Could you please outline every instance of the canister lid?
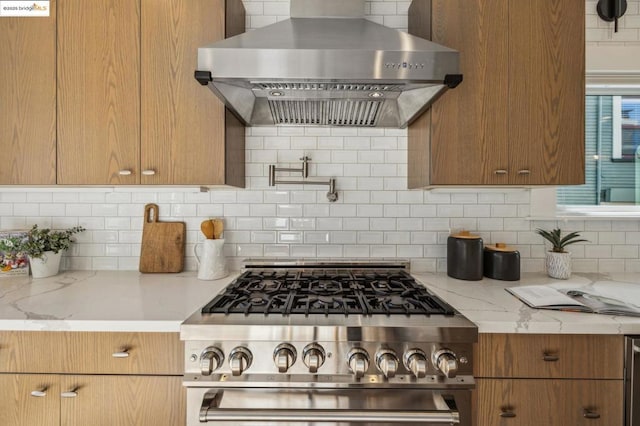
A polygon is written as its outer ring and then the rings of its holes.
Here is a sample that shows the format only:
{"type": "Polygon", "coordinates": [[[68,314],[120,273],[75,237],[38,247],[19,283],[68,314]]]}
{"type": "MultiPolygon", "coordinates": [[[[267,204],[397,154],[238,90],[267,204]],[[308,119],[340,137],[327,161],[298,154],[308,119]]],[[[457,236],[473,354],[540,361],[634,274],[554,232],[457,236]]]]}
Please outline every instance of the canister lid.
{"type": "Polygon", "coordinates": [[[486,250],[502,252],[517,252],[517,249],[513,247],[509,247],[506,243],[500,243],[500,242],[493,245],[485,245],[486,250]]]}
{"type": "Polygon", "coordinates": [[[481,239],[480,235],[470,233],[469,231],[463,230],[451,235],[451,237],[455,238],[466,239],[481,239]]]}

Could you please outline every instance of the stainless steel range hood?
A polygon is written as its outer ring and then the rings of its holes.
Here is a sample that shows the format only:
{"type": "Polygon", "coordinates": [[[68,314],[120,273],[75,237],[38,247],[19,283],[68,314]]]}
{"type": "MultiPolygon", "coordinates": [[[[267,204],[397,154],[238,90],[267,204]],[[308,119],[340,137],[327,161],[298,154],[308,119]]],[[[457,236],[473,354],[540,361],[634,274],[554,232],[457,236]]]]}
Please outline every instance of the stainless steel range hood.
{"type": "Polygon", "coordinates": [[[428,108],[430,104],[448,89],[456,87],[463,79],[459,71],[458,52],[423,39],[363,19],[365,0],[291,0],[291,19],[233,37],[198,49],[198,68],[194,76],[203,85],[207,85],[247,126],[282,125],[373,127],[403,128],[428,108]]]}

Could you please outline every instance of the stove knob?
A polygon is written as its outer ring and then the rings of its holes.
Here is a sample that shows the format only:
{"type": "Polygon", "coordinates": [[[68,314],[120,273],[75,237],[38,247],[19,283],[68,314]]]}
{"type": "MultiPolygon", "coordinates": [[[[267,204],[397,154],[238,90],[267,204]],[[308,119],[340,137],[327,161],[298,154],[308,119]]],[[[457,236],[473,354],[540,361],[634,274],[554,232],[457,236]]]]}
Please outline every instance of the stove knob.
{"type": "Polygon", "coordinates": [[[393,350],[387,349],[381,349],[376,355],[376,365],[379,370],[383,373],[386,378],[393,378],[398,370],[398,366],[399,362],[396,354],[393,350]]]}
{"type": "Polygon", "coordinates": [[[451,350],[447,349],[442,349],[432,354],[432,360],[433,364],[448,378],[455,378],[457,374],[458,368],[458,362],[455,355],[451,350]]]}
{"type": "Polygon", "coordinates": [[[211,375],[213,371],[217,370],[224,360],[224,356],[221,350],[215,347],[211,346],[206,348],[202,353],[200,357],[200,366],[202,375],[206,376],[211,375]]]}
{"type": "Polygon", "coordinates": [[[235,347],[231,352],[229,356],[229,362],[233,376],[239,376],[251,366],[252,360],[252,355],[250,351],[246,348],[242,347],[235,347]]]}
{"type": "Polygon", "coordinates": [[[276,347],[273,357],[276,365],[280,373],[286,373],[291,366],[295,363],[297,356],[296,348],[291,345],[286,343],[282,343],[276,347]]]}
{"type": "Polygon", "coordinates": [[[311,343],[304,348],[303,353],[303,360],[304,364],[308,367],[310,373],[317,373],[318,369],[323,365],[325,358],[325,352],[323,348],[319,345],[315,343],[311,343]]]}
{"type": "Polygon", "coordinates": [[[424,351],[417,349],[411,349],[405,352],[403,361],[406,368],[413,373],[416,378],[423,378],[426,376],[427,366],[427,357],[424,351]]]}
{"type": "Polygon", "coordinates": [[[368,354],[364,349],[358,348],[353,348],[349,353],[347,357],[348,361],[348,365],[350,369],[355,376],[356,379],[362,378],[368,369],[369,367],[369,358],[368,354]]]}

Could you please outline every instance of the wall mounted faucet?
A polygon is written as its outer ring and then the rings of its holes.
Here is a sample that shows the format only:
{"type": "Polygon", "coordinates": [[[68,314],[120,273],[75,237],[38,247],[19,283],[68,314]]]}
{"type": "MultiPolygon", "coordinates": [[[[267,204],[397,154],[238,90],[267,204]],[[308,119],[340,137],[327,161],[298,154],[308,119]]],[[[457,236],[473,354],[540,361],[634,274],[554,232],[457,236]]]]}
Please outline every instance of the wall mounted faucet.
{"type": "Polygon", "coordinates": [[[304,155],[304,157],[300,159],[302,162],[302,168],[289,168],[277,167],[274,165],[269,165],[269,186],[274,186],[278,184],[292,184],[315,185],[325,185],[329,186],[329,190],[326,195],[328,200],[331,202],[337,201],[338,195],[335,186],[335,178],[330,178],[328,182],[322,181],[311,181],[305,180],[308,176],[308,163],[312,159],[304,155]],[[276,172],[286,172],[301,173],[303,180],[293,180],[293,181],[278,179],[276,177],[276,172]]]}

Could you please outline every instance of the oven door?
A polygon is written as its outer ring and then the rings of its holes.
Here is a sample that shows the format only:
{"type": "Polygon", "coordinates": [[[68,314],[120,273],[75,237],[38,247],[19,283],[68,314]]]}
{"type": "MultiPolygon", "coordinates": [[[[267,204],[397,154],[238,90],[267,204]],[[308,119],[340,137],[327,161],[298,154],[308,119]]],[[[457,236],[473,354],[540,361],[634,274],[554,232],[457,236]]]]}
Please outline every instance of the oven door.
{"type": "Polygon", "coordinates": [[[254,388],[234,389],[210,388],[188,388],[187,426],[203,425],[209,422],[216,425],[330,425],[340,426],[369,424],[384,425],[415,424],[438,426],[460,425],[471,426],[471,390],[390,389],[300,389],[284,388],[280,389],[254,388]]]}

